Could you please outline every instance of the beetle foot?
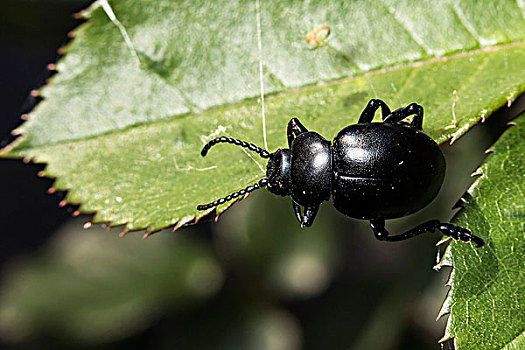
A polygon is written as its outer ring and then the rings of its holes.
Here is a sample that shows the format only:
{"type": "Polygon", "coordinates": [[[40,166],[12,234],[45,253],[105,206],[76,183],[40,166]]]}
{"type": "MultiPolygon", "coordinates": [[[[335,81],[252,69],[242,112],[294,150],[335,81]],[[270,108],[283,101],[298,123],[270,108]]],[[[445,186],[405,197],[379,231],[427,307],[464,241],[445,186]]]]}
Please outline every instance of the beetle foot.
{"type": "Polygon", "coordinates": [[[300,225],[301,225],[301,228],[308,227],[312,226],[313,222],[313,219],[311,219],[305,215],[302,218],[300,225]]]}
{"type": "Polygon", "coordinates": [[[314,207],[306,207],[301,222],[301,227],[308,227],[312,226],[318,210],[318,206],[314,207]]]}
{"type": "Polygon", "coordinates": [[[440,223],[437,228],[444,234],[456,240],[459,240],[463,242],[474,242],[477,247],[483,247],[484,243],[483,239],[472,234],[472,232],[468,229],[448,223],[440,223]]]}
{"type": "Polygon", "coordinates": [[[389,234],[385,227],[385,220],[383,219],[373,219],[369,221],[373,231],[376,238],[377,239],[381,241],[386,241],[388,238],[389,234]]]}

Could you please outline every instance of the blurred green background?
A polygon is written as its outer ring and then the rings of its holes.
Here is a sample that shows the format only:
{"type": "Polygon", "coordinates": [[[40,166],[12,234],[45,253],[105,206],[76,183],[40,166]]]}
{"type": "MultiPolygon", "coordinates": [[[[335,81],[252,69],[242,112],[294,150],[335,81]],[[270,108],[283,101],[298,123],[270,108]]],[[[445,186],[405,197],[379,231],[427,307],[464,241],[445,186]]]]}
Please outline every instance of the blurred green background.
{"type": "MultiPolygon", "coordinates": [[[[440,345],[436,342],[443,335],[444,320],[434,320],[448,289],[444,287],[449,271],[437,273],[432,269],[441,248],[434,246],[440,236],[428,235],[401,243],[387,243],[376,241],[367,223],[347,218],[336,212],[329,203],[323,205],[313,228],[301,229],[295,219],[289,200],[260,191],[234,206],[215,222],[203,222],[176,232],[162,231],[145,240],[141,239],[141,233],[131,233],[120,239],[118,228],[108,232],[102,227],[83,229],[90,216],[70,217],[75,208],[57,208],[63,194],[46,194],[53,180],[37,178],[36,174],[43,166],[1,159],[0,261],[2,270],[0,282],[0,340],[5,347],[25,349],[87,348],[110,349],[145,347],[156,349],[426,349],[451,348],[451,344],[440,345]]],[[[0,124],[3,147],[9,142],[9,131],[21,123],[20,115],[30,110],[39,100],[28,95],[31,89],[39,87],[49,75],[45,66],[58,58],[57,49],[67,42],[67,32],[80,23],[72,18],[72,14],[88,5],[90,1],[70,0],[3,0],[0,4],[0,98],[2,109],[0,124]]],[[[451,219],[453,213],[450,209],[472,181],[469,175],[476,167],[491,141],[484,132],[495,128],[489,122],[485,129],[474,131],[451,147],[443,147],[449,166],[445,188],[432,206],[407,219],[393,221],[392,230],[402,230],[429,218],[451,219]]]]}

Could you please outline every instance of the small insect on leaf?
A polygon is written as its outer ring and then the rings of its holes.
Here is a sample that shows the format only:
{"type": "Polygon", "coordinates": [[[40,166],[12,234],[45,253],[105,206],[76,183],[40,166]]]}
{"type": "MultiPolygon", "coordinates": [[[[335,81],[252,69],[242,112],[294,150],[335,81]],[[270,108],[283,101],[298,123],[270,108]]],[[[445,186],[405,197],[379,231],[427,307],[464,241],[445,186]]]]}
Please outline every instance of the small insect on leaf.
{"type": "Polygon", "coordinates": [[[313,30],[309,32],[306,36],[306,41],[309,49],[314,50],[322,46],[326,45],[330,35],[331,31],[330,27],[327,25],[319,25],[313,30]]]}

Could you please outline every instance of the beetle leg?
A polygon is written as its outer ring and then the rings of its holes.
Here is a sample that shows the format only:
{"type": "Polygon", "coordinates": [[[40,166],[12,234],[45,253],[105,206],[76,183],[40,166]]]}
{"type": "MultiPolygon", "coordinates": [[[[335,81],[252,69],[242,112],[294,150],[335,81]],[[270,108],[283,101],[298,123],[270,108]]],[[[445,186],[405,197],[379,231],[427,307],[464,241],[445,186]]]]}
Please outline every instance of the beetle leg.
{"type": "Polygon", "coordinates": [[[480,247],[484,245],[484,241],[479,237],[472,234],[470,230],[455,225],[450,223],[440,223],[437,227],[443,234],[448,236],[454,239],[464,241],[462,242],[467,242],[471,241],[475,243],[476,247],[480,247]]]}
{"type": "Polygon", "coordinates": [[[383,240],[387,240],[389,234],[385,227],[385,220],[382,218],[378,218],[376,219],[372,219],[370,220],[370,224],[375,235],[376,239],[383,241],[383,240]]]}
{"type": "Polygon", "coordinates": [[[317,206],[307,207],[305,209],[301,224],[301,227],[310,227],[313,223],[319,208],[318,204],[317,206]]]}
{"type": "Polygon", "coordinates": [[[418,130],[422,130],[423,114],[423,107],[415,103],[412,103],[405,107],[401,108],[394,111],[384,119],[384,122],[389,123],[396,123],[401,121],[411,115],[415,115],[410,126],[418,130]]]}
{"type": "Polygon", "coordinates": [[[383,120],[389,115],[391,114],[389,107],[387,106],[385,102],[379,99],[371,99],[365,108],[362,112],[360,117],[358,123],[371,123],[377,110],[381,107],[382,116],[383,120]]]}
{"type": "Polygon", "coordinates": [[[301,206],[298,204],[293,200],[292,199],[292,203],[295,214],[297,219],[301,225],[301,227],[310,227],[313,223],[319,208],[318,204],[317,206],[305,207],[304,212],[304,216],[301,212],[301,206]]]}
{"type": "Polygon", "coordinates": [[[370,223],[376,237],[379,240],[392,242],[405,240],[427,232],[434,232],[436,229],[440,231],[445,235],[464,242],[469,242],[471,241],[475,243],[478,248],[484,245],[484,241],[479,237],[472,234],[470,230],[448,223],[440,223],[439,220],[431,220],[417,226],[416,227],[401,234],[393,236],[389,236],[389,232],[385,229],[385,220],[382,218],[370,220],[370,223]]]}
{"type": "Polygon", "coordinates": [[[291,148],[293,140],[294,140],[295,136],[296,136],[304,132],[308,132],[308,131],[297,118],[293,117],[289,122],[287,128],[287,135],[289,148],[291,148]]]}
{"type": "Polygon", "coordinates": [[[301,208],[299,204],[297,204],[292,198],[292,203],[295,215],[300,224],[302,224],[303,217],[301,213],[301,208]]]}

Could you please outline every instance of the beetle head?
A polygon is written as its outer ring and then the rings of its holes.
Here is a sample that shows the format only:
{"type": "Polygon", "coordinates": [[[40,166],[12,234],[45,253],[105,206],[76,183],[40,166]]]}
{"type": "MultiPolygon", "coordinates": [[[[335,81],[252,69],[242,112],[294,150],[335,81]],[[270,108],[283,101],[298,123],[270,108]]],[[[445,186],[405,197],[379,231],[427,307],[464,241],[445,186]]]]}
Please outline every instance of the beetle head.
{"type": "Polygon", "coordinates": [[[268,179],[267,187],[269,191],[277,195],[285,196],[290,195],[291,191],[290,161],[290,149],[278,149],[277,151],[271,154],[267,166],[266,175],[267,181],[268,179]]]}

